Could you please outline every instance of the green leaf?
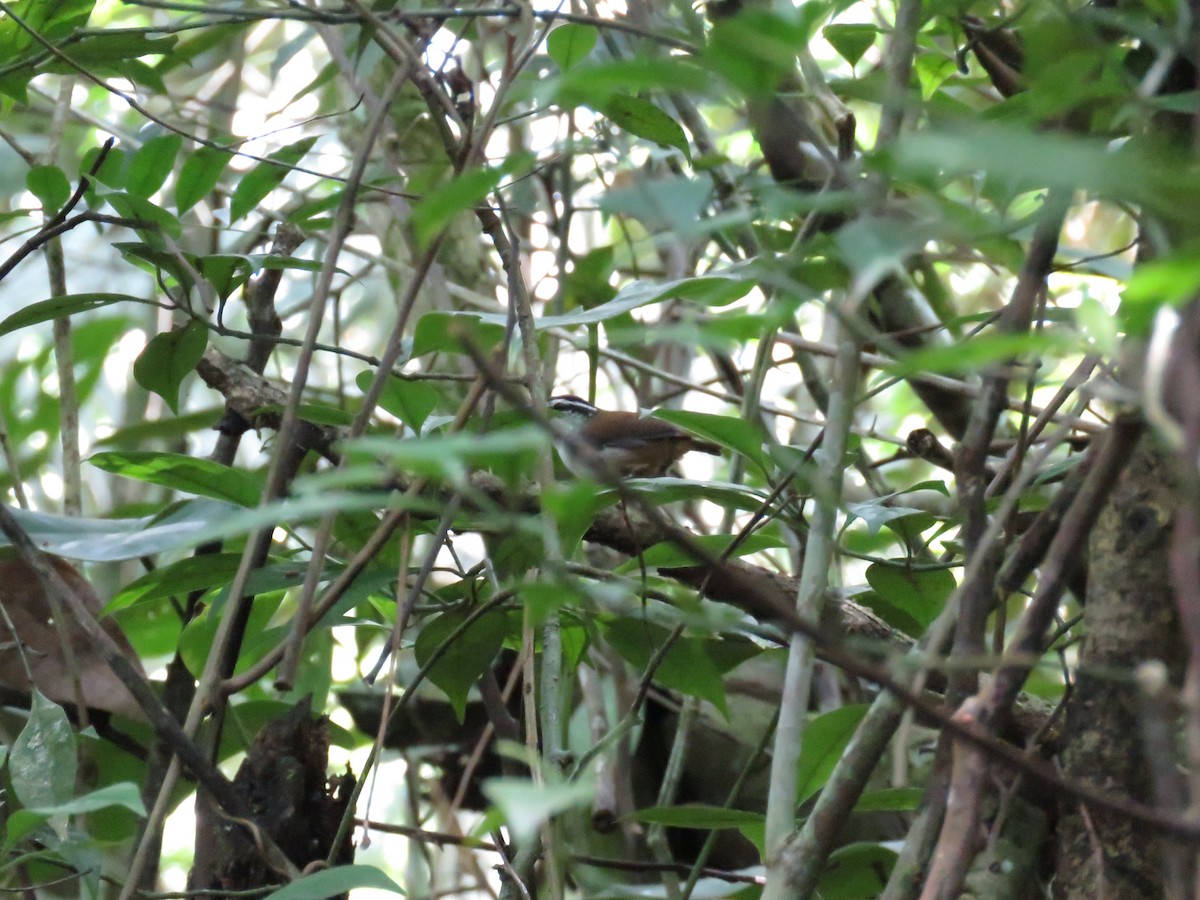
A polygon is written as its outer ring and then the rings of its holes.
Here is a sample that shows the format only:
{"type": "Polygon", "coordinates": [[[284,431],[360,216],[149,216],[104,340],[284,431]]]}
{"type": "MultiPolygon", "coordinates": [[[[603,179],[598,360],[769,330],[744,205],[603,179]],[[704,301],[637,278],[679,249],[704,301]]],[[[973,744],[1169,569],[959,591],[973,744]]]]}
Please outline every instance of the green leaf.
{"type": "Polygon", "coordinates": [[[681,410],[658,410],[652,416],[682,427],[690,432],[734,450],[752,462],[765,472],[768,468],[768,460],[763,449],[766,438],[759,425],[738,417],[681,410]]]}
{"type": "MultiPolygon", "coordinates": [[[[379,405],[388,412],[395,416],[413,431],[418,433],[431,412],[437,407],[440,397],[438,391],[429,384],[392,375],[390,374],[379,399],[379,405]]],[[[366,393],[374,377],[373,370],[365,370],[356,377],[356,383],[360,390],[366,393]]]]}
{"type": "Polygon", "coordinates": [[[854,812],[876,812],[880,811],[913,812],[917,810],[925,791],[920,788],[887,788],[864,793],[856,803],[854,808],[854,812]]]}
{"type": "MultiPolygon", "coordinates": [[[[658,282],[635,281],[622,288],[612,300],[589,309],[580,309],[562,315],[542,316],[535,321],[535,327],[539,330],[558,327],[572,327],[599,323],[624,315],[635,309],[655,303],[678,299],[689,300],[705,306],[723,306],[743,297],[756,287],[752,279],[738,276],[720,275],[707,275],[664,283],[658,282]]],[[[457,313],[455,317],[467,321],[474,319],[503,328],[507,320],[506,315],[495,313],[457,313]]],[[[441,323],[441,329],[449,329],[449,324],[441,323]]],[[[426,314],[424,320],[435,314],[426,314]]],[[[418,355],[416,346],[413,355],[418,355]]]]}
{"type": "MultiPolygon", "coordinates": [[[[695,556],[670,541],[663,541],[644,550],[641,560],[635,559],[628,560],[615,570],[620,573],[637,572],[641,565],[652,568],[696,565],[695,556]]],[[[785,546],[787,542],[781,536],[758,532],[739,542],[733,557],[735,558],[785,546]]],[[[714,555],[722,555],[735,538],[731,535],[716,534],[712,535],[694,535],[693,540],[714,555]]]]}
{"type": "Polygon", "coordinates": [[[231,153],[203,145],[187,157],[183,164],[175,186],[175,202],[177,210],[180,215],[189,210],[215,188],[231,158],[231,153]]]}
{"type": "Polygon", "coordinates": [[[420,317],[415,328],[411,355],[415,358],[434,352],[465,353],[464,345],[468,342],[486,354],[503,340],[505,329],[504,323],[485,322],[480,314],[430,312],[420,317]]]}
{"type": "Polygon", "coordinates": [[[309,137],[284,147],[272,153],[243,176],[234,191],[230,201],[230,222],[236,222],[260,204],[274,189],[280,185],[290,172],[308,152],[316,142],[316,137],[309,137]]]}
{"type": "Polygon", "coordinates": [[[1121,326],[1131,334],[1140,335],[1148,334],[1157,311],[1162,305],[1179,306],[1193,299],[1200,290],[1200,254],[1193,249],[1163,258],[1139,263],[1133,273],[1122,294],[1118,317],[1121,326]]]}
{"type": "MultiPolygon", "coordinates": [[[[758,648],[738,642],[688,636],[684,635],[674,641],[654,674],[655,682],[710,702],[727,716],[726,700],[722,675],[758,652],[758,648]]],[[[601,625],[605,638],[620,655],[639,670],[644,670],[653,656],[666,641],[670,633],[660,625],[634,618],[615,618],[601,625]]]]}
{"type": "Polygon", "coordinates": [[[144,198],[131,193],[111,192],[102,196],[122,217],[147,223],[142,230],[152,232],[157,228],[176,240],[182,236],[182,227],[176,217],[166,210],[144,198]]]}
{"type": "Polygon", "coordinates": [[[460,433],[448,435],[430,435],[401,440],[392,438],[366,437],[345,444],[346,453],[363,452],[385,458],[393,465],[410,473],[437,476],[453,481],[462,480],[471,469],[489,469],[501,477],[512,477],[528,469],[538,454],[548,449],[549,437],[541,429],[531,426],[522,426],[483,433],[460,433]]]}
{"type": "Polygon", "coordinates": [[[503,173],[501,169],[484,166],[461,173],[446,184],[433,190],[413,205],[409,220],[418,244],[423,247],[428,246],[433,239],[458,214],[479,204],[498,185],[503,173]]]}
{"type": "Polygon", "coordinates": [[[873,498],[865,502],[846,504],[850,522],[857,517],[866,523],[869,534],[874,535],[884,526],[901,519],[917,516],[928,516],[927,512],[918,508],[899,505],[895,500],[896,494],[891,494],[884,497],[873,498]]]}
{"type": "Polygon", "coordinates": [[[182,145],[182,136],[175,134],[167,134],[149,140],[132,155],[125,190],[134,195],[147,199],[160,189],[173,169],[176,158],[182,145]]]}
{"type": "MultiPolygon", "coordinates": [[[[296,405],[296,414],[298,419],[318,425],[337,427],[345,427],[351,425],[354,419],[353,414],[347,410],[326,404],[306,403],[301,403],[296,405]]],[[[273,413],[280,414],[285,408],[283,404],[267,404],[256,409],[254,413],[259,414],[273,413]]]]}
{"type": "MultiPolygon", "coordinates": [[[[668,477],[630,479],[626,480],[626,487],[655,505],[660,505],[681,500],[687,501],[706,500],[727,509],[754,510],[761,506],[766,496],[763,491],[732,482],[698,481],[668,477]]],[[[612,497],[615,503],[615,492],[609,491],[602,496],[612,497]]]]}
{"type": "Polygon", "coordinates": [[[83,155],[80,166],[80,175],[86,175],[93,184],[98,183],[113,188],[121,188],[124,183],[127,155],[125,151],[118,147],[110,148],[104,156],[103,161],[99,169],[93,173],[92,170],[101,152],[101,148],[93,147],[83,155]]]}
{"type": "Polygon", "coordinates": [[[184,558],[148,572],[122,588],[106,606],[106,612],[114,612],[138,603],[181,595],[195,591],[203,591],[230,582],[239,568],[241,553],[219,553],[184,558]]]}
{"type": "Polygon", "coordinates": [[[29,811],[48,816],[57,815],[80,815],[115,806],[123,807],[143,817],[146,813],[138,785],[131,782],[121,782],[98,789],[82,796],[55,805],[34,808],[29,811]]]}
{"type": "MultiPolygon", "coordinates": [[[[491,610],[478,618],[462,633],[457,636],[429,671],[429,680],[443,691],[449,699],[460,724],[464,721],[468,693],[483,672],[489,668],[502,646],[508,631],[507,617],[500,610],[491,610]]],[[[424,666],[438,648],[442,646],[470,615],[471,609],[455,608],[428,620],[423,624],[414,646],[414,653],[419,664],[424,666]]]]}
{"type": "Polygon", "coordinates": [[[529,842],[542,825],[553,817],[568,810],[585,806],[591,802],[594,792],[592,779],[584,779],[578,782],[537,785],[526,779],[510,778],[494,778],[483,782],[483,792],[502,812],[518,843],[529,842]]]}
{"type": "Polygon", "coordinates": [[[868,584],[890,605],[912,617],[922,631],[928,627],[940,613],[956,586],[955,578],[948,569],[914,569],[906,567],[903,563],[893,564],[878,562],[869,566],[866,575],[868,584]]]}
{"type": "Polygon", "coordinates": [[[797,767],[797,802],[802,803],[823,788],[866,712],[866,705],[847,705],[811,719],[804,728],[800,758],[797,767]]]}
{"type": "Polygon", "coordinates": [[[832,853],[817,885],[816,893],[824,900],[858,900],[880,896],[886,886],[897,856],[895,851],[875,843],[856,843],[841,847],[832,853]]]}
{"type": "Polygon", "coordinates": [[[69,52],[72,62],[83,64],[111,64],[153,55],[163,55],[171,52],[179,40],[173,35],[153,37],[143,33],[115,29],[110,32],[93,32],[72,45],[69,52]]]}
{"type": "Polygon", "coordinates": [[[192,263],[209,282],[222,300],[226,300],[249,279],[253,268],[251,260],[246,256],[231,254],[214,254],[196,258],[192,263]]]}
{"type": "Polygon", "coordinates": [[[545,485],[541,499],[542,509],[556,525],[560,538],[563,558],[571,559],[585,532],[591,525],[596,513],[614,502],[611,497],[603,495],[598,486],[585,479],[571,479],[545,485]]]}
{"type": "Polygon", "coordinates": [[[65,174],[55,165],[39,165],[31,168],[26,175],[26,186],[38,199],[46,213],[57,212],[71,197],[71,186],[65,174]]]}
{"type": "MultiPolygon", "coordinates": [[[[149,572],[122,588],[106,607],[106,611],[115,612],[133,605],[198,591],[227,586],[232,580],[240,564],[241,553],[224,553],[185,558],[149,572]]],[[[307,571],[307,564],[303,561],[274,562],[257,569],[251,574],[247,589],[249,595],[285,589],[302,584],[307,571]]],[[[341,567],[331,563],[326,566],[326,572],[339,572],[341,567]]]]}
{"type": "Polygon", "coordinates": [[[572,307],[593,308],[614,298],[617,292],[610,282],[614,269],[614,247],[610,244],[590,250],[586,254],[574,258],[572,270],[564,277],[564,298],[568,308],[572,307]]]}
{"type": "Polygon", "coordinates": [[[34,687],[32,693],[30,715],[24,727],[11,748],[8,762],[13,790],[22,804],[30,808],[56,807],[70,799],[74,792],[77,769],[77,756],[74,735],[66,712],[34,687]]]}
{"type": "Polygon", "coordinates": [[[879,30],[873,25],[865,23],[854,23],[852,24],[829,24],[823,30],[823,35],[830,44],[852,67],[856,65],[865,53],[874,43],[879,30]]]}
{"type": "Polygon", "coordinates": [[[656,90],[687,92],[691,90],[705,91],[710,83],[710,76],[692,62],[679,57],[659,58],[641,57],[635,59],[575,65],[556,79],[548,79],[542,91],[544,99],[567,108],[582,105],[590,106],[594,109],[601,109],[611,96],[656,90]]]}
{"type": "Polygon", "coordinates": [[[140,299],[127,294],[107,293],[86,293],[84,294],[72,294],[30,304],[7,317],[0,324],[0,336],[4,335],[28,326],[60,318],[65,318],[80,312],[88,311],[121,302],[141,302],[140,299]]]}
{"type": "Polygon", "coordinates": [[[178,412],[178,395],[183,379],[193,371],[202,357],[207,346],[208,331],[202,322],[192,321],[181,328],[160,334],[151,339],[136,360],[133,367],[134,378],[143,388],[161,396],[173,412],[178,412]]]}
{"type": "Polygon", "coordinates": [[[686,134],[678,123],[650,101],[628,94],[617,94],[608,99],[599,110],[616,125],[623,130],[641,138],[652,141],[660,146],[678,148],[690,161],[690,149],[686,134]]]}
{"type": "Polygon", "coordinates": [[[682,176],[648,178],[637,176],[629,186],[609,189],[600,197],[600,209],[608,215],[630,217],[638,220],[651,231],[673,231],[682,236],[702,236],[719,229],[723,224],[705,214],[712,200],[711,185],[701,179],[682,176]]]}
{"type": "Polygon", "coordinates": [[[763,822],[765,818],[763,814],[749,811],[699,804],[664,807],[651,807],[634,812],[630,817],[637,821],[669,827],[711,830],[752,826],[763,822]]]}
{"type": "Polygon", "coordinates": [[[200,496],[229,501],[245,507],[252,507],[258,503],[263,491],[263,479],[260,475],[222,465],[213,461],[184,454],[152,451],[109,451],[94,454],[88,459],[89,463],[106,472],[200,496]]]}
{"type": "MultiPolygon", "coordinates": [[[[222,531],[239,509],[227,503],[206,499],[187,501],[169,505],[158,515],[136,518],[91,519],[80,517],[67,517],[15,509],[11,513],[42,550],[84,561],[115,561],[138,558],[192,547],[222,531]]],[[[8,546],[8,540],[0,536],[0,546],[8,546]]]]}
{"type": "Polygon", "coordinates": [[[1021,334],[985,333],[967,340],[906,353],[886,370],[889,374],[902,377],[923,373],[958,373],[974,371],[994,363],[1006,361],[1019,356],[1033,356],[1041,358],[1065,354],[1077,348],[1078,342],[1077,336],[1065,330],[1046,328],[1039,331],[1021,334]]]}
{"type": "Polygon", "coordinates": [[[93,444],[95,448],[143,446],[152,441],[177,441],[184,437],[189,437],[198,431],[211,430],[216,426],[224,413],[224,407],[211,407],[207,409],[179,416],[168,416],[164,419],[139,421],[120,428],[106,436],[97,438],[93,444]]]}
{"type": "Polygon", "coordinates": [[[895,222],[882,216],[862,216],[837,230],[835,241],[839,256],[854,272],[868,278],[877,278],[879,274],[903,268],[907,260],[920,248],[925,245],[931,236],[926,230],[913,224],[905,228],[896,228],[895,222]]]}
{"type": "Polygon", "coordinates": [[[403,895],[405,891],[377,867],[366,865],[347,865],[319,871],[306,875],[267,896],[267,900],[322,900],[344,894],[358,888],[381,890],[403,895]]]}
{"type": "MultiPolygon", "coordinates": [[[[714,23],[702,58],[706,66],[750,98],[776,93],[783,79],[795,70],[797,49],[809,43],[811,34],[805,23],[776,12],[746,8],[735,16],[722,18],[714,23]]],[[[805,4],[806,9],[828,10],[831,4],[805,4]]]]}
{"type": "Polygon", "coordinates": [[[597,42],[597,31],[594,26],[575,23],[567,23],[554,28],[547,37],[547,52],[563,70],[569,69],[589,55],[597,42]]]}

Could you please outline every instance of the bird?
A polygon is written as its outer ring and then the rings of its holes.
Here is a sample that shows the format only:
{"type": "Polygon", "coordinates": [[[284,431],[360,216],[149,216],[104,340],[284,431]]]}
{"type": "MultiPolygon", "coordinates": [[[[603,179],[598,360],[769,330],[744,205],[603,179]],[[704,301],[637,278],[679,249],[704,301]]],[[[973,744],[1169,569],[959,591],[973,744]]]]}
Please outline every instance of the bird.
{"type": "Polygon", "coordinates": [[[549,398],[548,407],[566,419],[573,434],[597,458],[592,462],[569,446],[562,447],[563,461],[571,472],[580,477],[595,475],[596,462],[623,477],[661,477],[687,452],[694,450],[711,455],[720,455],[722,450],[719,444],[698,438],[679,427],[663,420],[644,417],[634,412],[602,410],[582,398],[572,395],[560,395],[549,398]]]}

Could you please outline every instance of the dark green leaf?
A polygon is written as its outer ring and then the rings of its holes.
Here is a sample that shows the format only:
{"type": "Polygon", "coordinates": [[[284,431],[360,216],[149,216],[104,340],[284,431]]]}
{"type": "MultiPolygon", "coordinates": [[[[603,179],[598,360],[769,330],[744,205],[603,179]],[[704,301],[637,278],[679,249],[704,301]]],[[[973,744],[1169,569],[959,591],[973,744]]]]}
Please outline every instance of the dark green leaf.
{"type": "Polygon", "coordinates": [[[818,883],[817,894],[824,900],[863,900],[880,896],[883,892],[896,859],[896,852],[878,844],[866,843],[857,843],[841,847],[832,853],[818,883]]]}
{"type": "Polygon", "coordinates": [[[256,505],[262,496],[263,482],[261,476],[242,470],[231,468],[206,459],[182,454],[151,451],[111,451],[93,454],[87,461],[104,471],[180,491],[220,500],[225,500],[247,507],[256,505]]]}
{"type": "MultiPolygon", "coordinates": [[[[502,646],[508,631],[507,617],[500,610],[491,610],[470,624],[466,631],[454,638],[444,653],[429,671],[429,679],[447,695],[460,723],[464,721],[468,693],[483,672],[488,669],[502,646]]],[[[449,640],[454,631],[464,623],[472,610],[458,607],[428,620],[423,625],[414,645],[414,653],[419,664],[424,666],[436,650],[449,640]]]]}
{"type": "Polygon", "coordinates": [[[173,169],[176,158],[182,145],[182,137],[176,134],[167,134],[149,140],[133,154],[130,163],[130,169],[126,182],[126,190],[137,197],[148,198],[160,189],[173,169]]]}
{"type": "MultiPolygon", "coordinates": [[[[338,407],[325,404],[301,403],[296,406],[296,415],[300,420],[323,426],[344,427],[352,424],[354,417],[352,413],[338,407]]],[[[280,415],[285,407],[281,404],[268,404],[255,410],[256,414],[274,413],[280,415]]]]}
{"type": "Polygon", "coordinates": [[[879,32],[874,25],[863,23],[853,23],[851,24],[829,24],[823,30],[823,35],[830,44],[851,66],[855,66],[866,52],[873,44],[879,32]]]}
{"type": "MultiPolygon", "coordinates": [[[[710,275],[663,283],[635,281],[622,288],[613,300],[590,309],[577,310],[563,315],[538,317],[535,328],[569,327],[599,323],[618,317],[643,306],[674,299],[686,299],[705,305],[724,305],[744,296],[754,288],[754,282],[747,278],[710,275]]],[[[503,327],[506,322],[506,315],[491,313],[461,313],[456,317],[465,320],[475,319],[503,327]]],[[[449,328],[449,323],[442,323],[442,329],[449,328]]],[[[427,314],[422,321],[433,315],[446,314],[427,314]]]]}
{"type": "Polygon", "coordinates": [[[121,589],[106,606],[106,612],[116,612],[137,603],[183,595],[195,591],[204,591],[216,586],[228,584],[235,575],[240,563],[241,553],[219,553],[184,558],[146,573],[121,589]]]}
{"type": "Polygon", "coordinates": [[[897,520],[915,516],[927,516],[928,514],[922,509],[900,505],[896,499],[897,495],[893,494],[859,503],[851,503],[847,505],[847,511],[850,515],[850,522],[856,517],[861,519],[866,523],[869,533],[875,535],[881,527],[897,520]]]}
{"type": "Polygon", "coordinates": [[[123,187],[127,166],[127,153],[118,147],[111,148],[105,155],[102,164],[96,172],[92,172],[95,162],[101,152],[101,148],[95,147],[88,150],[81,160],[80,175],[86,174],[90,180],[117,189],[123,187]]]}
{"type": "MultiPolygon", "coordinates": [[[[241,553],[224,553],[184,558],[149,572],[124,587],[109,603],[106,608],[111,613],[133,605],[228,585],[237,571],[241,557],[241,553]]],[[[246,590],[249,595],[297,586],[303,582],[308,566],[302,561],[274,562],[253,571],[246,590]]],[[[341,569],[330,563],[329,570],[341,569]]]]}
{"type": "Polygon", "coordinates": [[[710,79],[705,72],[689,61],[679,57],[655,59],[645,56],[639,58],[610,62],[575,65],[558,78],[547,80],[544,90],[547,99],[566,107],[586,105],[599,110],[614,95],[656,90],[673,91],[706,90],[710,79]]]}
{"type": "Polygon", "coordinates": [[[347,453],[365,453],[389,460],[391,464],[409,473],[439,476],[454,481],[462,479],[471,469],[488,469],[501,476],[512,476],[527,469],[538,453],[545,451],[549,444],[549,437],[541,430],[530,425],[493,431],[484,434],[462,433],[447,435],[430,435],[400,440],[391,438],[363,437],[345,445],[347,453]]]}
{"type": "MultiPolygon", "coordinates": [[[[666,686],[708,701],[723,713],[727,714],[725,694],[722,675],[759,651],[737,643],[684,635],[675,640],[655,672],[654,680],[666,686]],[[727,656],[724,650],[735,650],[732,656],[727,656]],[[730,643],[728,648],[718,647],[724,643],[730,643]]],[[[618,618],[603,624],[604,637],[617,652],[637,669],[644,670],[650,660],[666,641],[669,633],[664,627],[640,619],[618,618]]]]}
{"type": "MultiPolygon", "coordinates": [[[[21,809],[12,813],[6,823],[7,846],[13,846],[34,828],[51,818],[64,818],[68,816],[92,814],[117,807],[144,817],[146,813],[138,786],[131,782],[126,781],[105,786],[83,796],[67,800],[60,804],[30,809],[21,809]]],[[[102,818],[93,815],[88,822],[92,838],[100,838],[97,827],[102,818]]]]}
{"type": "MultiPolygon", "coordinates": [[[[65,517],[15,509],[11,512],[43,551],[87,561],[114,561],[139,558],[192,547],[220,532],[219,526],[227,526],[239,508],[226,503],[207,499],[182,502],[168,506],[159,515],[137,518],[90,519],[79,517],[65,517]]],[[[0,546],[7,546],[7,540],[0,537],[0,546]]]]}
{"type": "Polygon", "coordinates": [[[65,174],[55,165],[39,165],[31,168],[26,175],[26,186],[37,198],[46,212],[52,214],[57,211],[67,202],[71,195],[71,186],[65,174]]]}
{"type": "Polygon", "coordinates": [[[594,26],[574,23],[567,23],[554,28],[547,37],[547,52],[563,70],[567,70],[589,55],[597,40],[597,31],[594,26]]]}
{"type": "Polygon", "coordinates": [[[801,754],[797,768],[797,802],[802,803],[822,788],[825,784],[866,712],[866,705],[848,705],[817,716],[809,721],[803,731],[801,754]]]}
{"type": "Polygon", "coordinates": [[[676,147],[690,160],[690,149],[686,134],[678,123],[650,101],[628,94],[617,94],[608,99],[599,110],[622,130],[665,147],[676,147]]]}
{"type": "Polygon", "coordinates": [[[202,357],[207,346],[208,331],[202,322],[192,321],[181,328],[157,335],[148,343],[134,363],[133,372],[136,382],[147,390],[160,395],[173,412],[178,412],[178,395],[183,379],[193,371],[202,357]]]}
{"type": "Polygon", "coordinates": [[[611,188],[601,196],[600,207],[607,214],[633,217],[653,231],[667,230],[688,236],[697,236],[710,233],[722,225],[708,218],[705,214],[712,200],[711,185],[701,179],[678,176],[647,178],[636,176],[633,183],[627,187],[611,188]]]}
{"type": "MultiPolygon", "coordinates": [[[[618,568],[618,572],[637,572],[641,563],[649,568],[696,565],[695,556],[671,541],[665,541],[654,545],[643,552],[641,560],[635,559],[627,561],[618,568]]],[[[759,532],[739,542],[736,551],[732,554],[734,558],[786,546],[786,541],[780,536],[759,532]]],[[[698,544],[705,547],[710,554],[722,556],[734,538],[730,535],[697,535],[692,539],[698,544]]]]}
{"type": "Polygon", "coordinates": [[[32,692],[30,715],[23,729],[14,742],[8,758],[10,776],[14,792],[23,805],[30,808],[55,807],[67,801],[74,793],[77,768],[77,756],[73,731],[65,711],[34,688],[32,692]]]}
{"type": "Polygon", "coordinates": [[[140,302],[140,298],[124,294],[98,293],[72,294],[30,304],[9,316],[0,323],[0,336],[7,334],[25,327],[59,318],[64,318],[82,312],[122,302],[140,302]]]}
{"type": "Polygon", "coordinates": [[[1019,334],[986,333],[949,345],[935,346],[907,353],[886,370],[892,375],[905,376],[920,373],[958,373],[975,371],[997,362],[1006,361],[1019,356],[1031,356],[1042,358],[1065,354],[1079,347],[1078,335],[1062,330],[1046,328],[1035,332],[1019,334]]]}
{"type": "Polygon", "coordinates": [[[592,779],[582,779],[576,782],[535,784],[526,779],[512,778],[492,778],[483,783],[483,792],[503,813],[505,820],[518,842],[528,842],[546,821],[559,814],[574,808],[586,806],[595,794],[592,779]]]}
{"type": "Polygon", "coordinates": [[[420,317],[414,332],[412,354],[414,358],[433,352],[465,353],[464,344],[468,342],[483,353],[487,353],[504,338],[504,323],[485,322],[480,315],[437,312],[430,312],[420,317]]]}
{"type": "Polygon", "coordinates": [[[582,256],[575,258],[572,269],[564,278],[564,296],[568,307],[575,306],[585,308],[593,308],[612,299],[616,294],[616,290],[610,283],[614,270],[614,249],[610,244],[592,250],[582,256]]]}
{"type": "Polygon", "coordinates": [[[763,471],[767,471],[767,459],[763,449],[766,438],[760,426],[739,417],[718,415],[681,410],[657,410],[653,416],[683,427],[688,431],[734,450],[754,463],[763,471]]]}
{"type": "Polygon", "coordinates": [[[316,142],[316,136],[298,141],[272,153],[264,161],[257,164],[241,179],[234,191],[230,201],[230,221],[234,223],[259,205],[274,189],[280,185],[290,172],[308,152],[316,142]]]}
{"type": "Polygon", "coordinates": [[[760,813],[699,804],[664,807],[652,807],[636,811],[629,817],[637,821],[671,827],[711,830],[729,828],[739,828],[764,822],[764,816],[760,813]]]}
{"type": "Polygon", "coordinates": [[[169,416],[165,419],[140,421],[120,428],[108,435],[97,439],[93,445],[95,448],[145,446],[148,441],[175,440],[198,431],[210,430],[217,424],[224,412],[223,408],[212,407],[208,409],[179,416],[169,416]]]}
{"type": "Polygon", "coordinates": [[[928,627],[942,610],[946,601],[957,585],[952,573],[946,569],[912,569],[901,564],[875,563],[868,567],[866,575],[868,582],[874,590],[890,604],[902,610],[913,618],[922,629],[928,627]]]}
{"type": "Polygon", "coordinates": [[[145,808],[137,785],[129,782],[122,782],[101,788],[79,797],[48,807],[39,807],[32,811],[46,815],[79,815],[114,806],[121,806],[141,815],[145,815],[145,808]]]}
{"type": "Polygon", "coordinates": [[[925,791],[920,788],[889,788],[865,792],[854,806],[855,812],[873,812],[882,811],[913,812],[917,810],[925,791]]]}
{"type": "Polygon", "coordinates": [[[380,890],[404,895],[405,891],[377,867],[366,865],[348,865],[310,873],[268,895],[266,900],[322,900],[344,894],[358,888],[380,890]]]}
{"type": "MultiPolygon", "coordinates": [[[[388,412],[395,416],[412,430],[419,433],[428,416],[437,407],[440,397],[438,390],[426,383],[390,375],[379,399],[379,405],[388,412]]],[[[360,390],[366,393],[374,377],[373,370],[365,370],[356,377],[356,383],[360,390]]]]}
{"type": "Polygon", "coordinates": [[[228,299],[236,290],[247,282],[253,272],[250,260],[246,256],[227,254],[214,254],[197,258],[194,264],[199,271],[209,282],[222,300],[228,299]]]}
{"type": "Polygon", "coordinates": [[[173,35],[154,37],[133,31],[114,30],[110,32],[92,32],[71,46],[70,55],[72,61],[81,64],[117,63],[148,56],[169,54],[178,42],[178,38],[173,35]]]}
{"type": "Polygon", "coordinates": [[[186,158],[175,185],[175,202],[178,213],[181,215],[210,193],[215,188],[231,157],[229,152],[202,146],[186,158]]]}
{"type": "Polygon", "coordinates": [[[178,239],[182,234],[182,227],[176,217],[164,209],[144,198],[130,193],[113,192],[104,195],[103,199],[109,203],[119,215],[125,218],[145,223],[141,228],[151,233],[156,229],[160,229],[169,236],[178,239]]]}
{"type": "Polygon", "coordinates": [[[426,246],[458,214],[479,204],[498,184],[503,173],[499,168],[482,167],[461,173],[446,184],[430,192],[412,207],[409,221],[419,245],[426,246]]]}
{"type": "MultiPolygon", "coordinates": [[[[746,8],[737,16],[719,19],[714,25],[702,58],[707,67],[751,98],[775,93],[783,79],[795,70],[797,49],[809,43],[810,33],[805,23],[779,13],[746,8]]],[[[806,7],[826,9],[829,4],[806,4],[806,7]]]]}
{"type": "Polygon", "coordinates": [[[194,286],[193,272],[188,268],[194,269],[198,258],[185,254],[181,257],[173,253],[144,242],[115,242],[111,245],[118,251],[127,262],[141,270],[161,277],[165,277],[190,291],[194,286]]]}
{"type": "Polygon", "coordinates": [[[616,501],[610,496],[604,496],[596,485],[587,480],[572,479],[545,486],[541,500],[543,510],[557,526],[564,558],[571,558],[583,535],[592,522],[596,513],[616,501]]]}
{"type": "Polygon", "coordinates": [[[658,505],[683,500],[707,500],[720,506],[732,509],[751,510],[759,508],[766,496],[762,491],[732,482],[697,481],[668,477],[632,479],[626,481],[627,487],[653,504],[658,505]]]}

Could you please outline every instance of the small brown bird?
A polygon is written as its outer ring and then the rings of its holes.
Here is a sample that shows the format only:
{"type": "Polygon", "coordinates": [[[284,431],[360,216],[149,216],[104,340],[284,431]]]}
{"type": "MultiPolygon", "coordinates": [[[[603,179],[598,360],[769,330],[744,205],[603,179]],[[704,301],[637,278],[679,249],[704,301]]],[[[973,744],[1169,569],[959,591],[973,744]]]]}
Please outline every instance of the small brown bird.
{"type": "MultiPolygon", "coordinates": [[[[656,477],[664,475],[676,461],[689,451],[695,450],[712,455],[720,455],[722,449],[718,444],[700,439],[671,423],[630,412],[601,410],[581,398],[571,395],[553,396],[548,402],[549,408],[561,414],[571,422],[577,436],[595,452],[601,462],[623,477],[656,477]]],[[[582,477],[592,474],[586,462],[564,447],[562,453],[564,462],[573,473],[582,477]]]]}

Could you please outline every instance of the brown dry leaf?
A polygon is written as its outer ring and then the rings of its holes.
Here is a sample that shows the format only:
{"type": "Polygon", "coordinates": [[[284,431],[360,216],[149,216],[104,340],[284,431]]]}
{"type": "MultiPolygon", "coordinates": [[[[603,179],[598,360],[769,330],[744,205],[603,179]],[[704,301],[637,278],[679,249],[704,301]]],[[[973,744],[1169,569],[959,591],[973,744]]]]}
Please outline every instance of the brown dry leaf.
{"type": "MultiPolygon", "coordinates": [[[[44,695],[59,703],[75,704],[77,699],[70,672],[64,659],[58,634],[45,593],[35,573],[22,559],[0,562],[0,600],[17,635],[10,635],[8,625],[0,618],[0,685],[28,695],[31,685],[15,641],[20,641],[37,687],[44,695]]],[[[137,702],[112,671],[98,649],[91,646],[85,634],[76,627],[68,612],[64,612],[85,703],[90,708],[110,712],[141,721],[146,718],[137,702]]],[[[89,583],[77,570],[61,558],[48,557],[58,573],[87,609],[99,618],[103,605],[89,583]]],[[[99,620],[102,628],[112,637],[135,668],[142,672],[138,656],[115,621],[107,617],[99,620]]]]}

